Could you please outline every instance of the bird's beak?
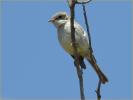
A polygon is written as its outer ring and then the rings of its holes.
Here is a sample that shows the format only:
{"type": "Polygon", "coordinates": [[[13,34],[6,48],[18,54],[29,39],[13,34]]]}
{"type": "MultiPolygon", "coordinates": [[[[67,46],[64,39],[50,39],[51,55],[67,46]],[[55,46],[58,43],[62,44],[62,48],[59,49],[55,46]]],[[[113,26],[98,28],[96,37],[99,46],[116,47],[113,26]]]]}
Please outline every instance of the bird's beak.
{"type": "Polygon", "coordinates": [[[52,19],[48,20],[48,22],[53,22],[54,20],[55,19],[52,19]]]}

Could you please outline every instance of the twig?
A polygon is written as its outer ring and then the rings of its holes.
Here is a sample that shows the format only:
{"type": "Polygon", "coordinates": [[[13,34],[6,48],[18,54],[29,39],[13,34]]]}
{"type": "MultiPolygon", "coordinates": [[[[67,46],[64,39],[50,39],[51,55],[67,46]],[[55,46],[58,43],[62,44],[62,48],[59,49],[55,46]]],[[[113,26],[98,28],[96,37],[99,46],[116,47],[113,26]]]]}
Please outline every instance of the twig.
{"type": "Polygon", "coordinates": [[[76,4],[85,4],[90,2],[91,1],[93,0],[87,0],[85,1],[81,0],[80,2],[77,0],[76,0],[76,4]]]}
{"type": "Polygon", "coordinates": [[[84,17],[86,26],[87,31],[89,40],[89,43],[90,55],[92,58],[93,48],[92,50],[91,39],[91,35],[90,34],[88,21],[86,12],[85,7],[84,3],[83,5],[82,3],[84,17]]]}
{"type": "Polygon", "coordinates": [[[95,89],[95,91],[97,95],[97,100],[100,100],[101,98],[100,90],[101,86],[101,80],[99,80],[98,86],[96,91],[95,89]]]}
{"type": "MultiPolygon", "coordinates": [[[[91,37],[89,29],[88,21],[86,12],[85,7],[85,6],[82,2],[83,11],[85,22],[88,35],[89,40],[89,44],[90,54],[90,59],[94,59],[96,62],[96,60],[93,56],[93,51],[91,43],[91,37]]],[[[100,100],[101,98],[100,90],[101,86],[101,80],[99,79],[97,90],[95,91],[97,95],[97,100],[100,100]]]]}
{"type": "Polygon", "coordinates": [[[70,21],[71,25],[70,23],[71,31],[71,37],[72,43],[74,54],[75,59],[77,64],[76,63],[77,66],[76,67],[79,80],[80,88],[80,92],[81,100],[85,100],[84,92],[83,83],[83,79],[82,75],[83,73],[81,68],[80,67],[79,54],[78,56],[77,50],[75,36],[74,20],[75,16],[75,10],[74,12],[75,4],[75,0],[71,0],[70,4],[69,2],[70,6],[69,4],[71,15],[71,20],[70,21]]]}
{"type": "MultiPolygon", "coordinates": [[[[75,4],[82,4],[84,17],[87,31],[89,40],[90,57],[90,59],[94,59],[93,55],[93,51],[91,43],[91,37],[89,29],[88,21],[86,12],[85,7],[85,5],[84,4],[89,2],[92,0],[90,0],[86,2],[77,2],[77,0],[67,0],[70,8],[71,15],[71,19],[70,24],[71,22],[70,26],[71,24],[71,37],[72,43],[74,54],[75,59],[76,63],[76,67],[79,80],[80,88],[80,90],[81,100],[85,100],[84,91],[83,82],[83,78],[82,76],[83,72],[81,67],[80,69],[80,63],[79,56],[77,52],[77,50],[75,38],[75,33],[74,22],[75,14],[74,7],[75,9],[75,4]]],[[[99,78],[99,81],[98,86],[96,91],[95,91],[97,95],[97,100],[100,100],[101,98],[100,90],[101,86],[101,81],[99,78]]]]}
{"type": "Polygon", "coordinates": [[[77,65],[76,70],[77,68],[77,73],[79,80],[80,88],[80,92],[81,100],[85,100],[84,90],[83,81],[83,75],[82,77],[83,73],[83,69],[82,68],[79,70],[77,65]]]}

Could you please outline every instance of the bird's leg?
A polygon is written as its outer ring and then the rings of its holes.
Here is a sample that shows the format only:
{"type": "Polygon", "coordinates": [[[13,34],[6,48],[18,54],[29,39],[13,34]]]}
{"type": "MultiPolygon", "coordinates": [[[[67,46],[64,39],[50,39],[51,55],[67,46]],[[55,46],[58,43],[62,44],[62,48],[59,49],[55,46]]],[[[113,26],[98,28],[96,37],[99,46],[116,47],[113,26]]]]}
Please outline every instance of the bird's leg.
{"type": "Polygon", "coordinates": [[[101,98],[100,90],[101,88],[101,80],[99,79],[97,90],[95,90],[95,91],[97,95],[97,100],[100,100],[101,98]]]}
{"type": "Polygon", "coordinates": [[[82,69],[86,69],[86,65],[85,64],[84,59],[81,55],[80,60],[80,65],[82,69]]]}
{"type": "MultiPolygon", "coordinates": [[[[86,66],[84,62],[84,58],[81,56],[79,56],[79,59],[81,68],[86,69],[86,66]]],[[[76,62],[75,58],[72,54],[71,56],[74,60],[74,63],[75,67],[78,66],[76,62]]]]}

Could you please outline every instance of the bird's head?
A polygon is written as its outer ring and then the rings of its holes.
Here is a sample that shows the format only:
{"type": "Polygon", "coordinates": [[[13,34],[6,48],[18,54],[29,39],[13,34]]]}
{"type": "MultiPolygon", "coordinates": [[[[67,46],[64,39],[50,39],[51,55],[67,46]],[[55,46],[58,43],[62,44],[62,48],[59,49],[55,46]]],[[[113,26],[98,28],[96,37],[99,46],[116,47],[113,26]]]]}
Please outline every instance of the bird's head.
{"type": "Polygon", "coordinates": [[[55,14],[54,15],[48,22],[50,22],[54,24],[56,28],[57,26],[57,28],[63,25],[67,22],[69,17],[68,16],[66,13],[67,12],[59,12],[55,14]]]}

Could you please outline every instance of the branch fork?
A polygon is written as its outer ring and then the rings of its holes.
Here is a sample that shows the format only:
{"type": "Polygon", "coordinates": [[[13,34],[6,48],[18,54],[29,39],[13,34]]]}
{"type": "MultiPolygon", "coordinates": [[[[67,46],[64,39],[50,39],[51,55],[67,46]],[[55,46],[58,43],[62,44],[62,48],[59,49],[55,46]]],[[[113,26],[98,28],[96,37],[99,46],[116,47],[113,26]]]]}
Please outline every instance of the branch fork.
{"type": "MultiPolygon", "coordinates": [[[[81,66],[80,68],[80,63],[79,54],[77,52],[77,47],[75,39],[75,30],[74,26],[75,10],[75,5],[78,4],[82,4],[84,13],[84,17],[86,26],[89,39],[89,43],[90,47],[89,50],[90,48],[90,54],[92,58],[93,49],[92,51],[91,43],[91,39],[90,35],[88,22],[86,13],[85,9],[85,5],[84,4],[88,3],[92,0],[67,0],[67,1],[69,5],[71,17],[70,21],[71,33],[71,39],[74,53],[75,61],[76,64],[75,65],[77,70],[77,74],[79,79],[80,88],[80,92],[81,100],[85,100],[84,89],[83,82],[83,78],[82,74],[83,76],[83,70],[81,66]]],[[[101,80],[99,80],[98,86],[96,91],[95,91],[97,95],[97,100],[100,100],[101,98],[100,90],[101,84],[101,80]]]]}

